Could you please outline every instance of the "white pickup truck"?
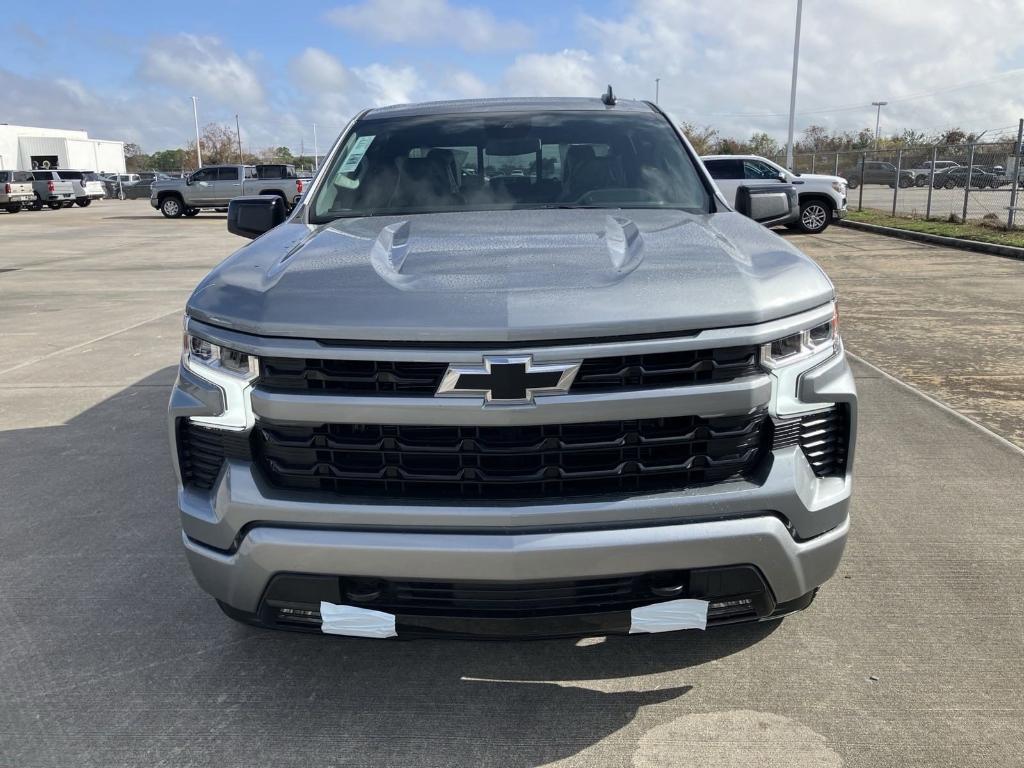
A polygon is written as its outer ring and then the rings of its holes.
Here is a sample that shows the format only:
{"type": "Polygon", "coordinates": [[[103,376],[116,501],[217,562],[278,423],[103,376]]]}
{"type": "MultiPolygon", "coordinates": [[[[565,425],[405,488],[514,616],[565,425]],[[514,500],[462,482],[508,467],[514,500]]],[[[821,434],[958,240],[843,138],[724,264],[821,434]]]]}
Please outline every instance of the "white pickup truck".
{"type": "Polygon", "coordinates": [[[942,160],[930,161],[921,162],[919,167],[912,168],[910,171],[914,178],[914,186],[921,187],[928,185],[932,174],[932,167],[934,164],[934,171],[937,174],[950,168],[958,167],[962,164],[954,161],[942,160]]]}
{"type": "Polygon", "coordinates": [[[735,204],[736,191],[741,186],[754,182],[769,183],[773,181],[796,185],[801,215],[789,227],[811,235],[824,231],[832,221],[842,219],[847,214],[847,181],[843,177],[817,174],[795,174],[763,157],[748,155],[715,155],[702,157],[705,166],[724,196],[730,203],[735,204]]]}
{"type": "Polygon", "coordinates": [[[166,179],[154,181],[150,194],[150,204],[168,218],[196,216],[202,209],[225,209],[229,202],[236,197],[256,195],[276,195],[283,199],[287,210],[297,203],[302,192],[304,181],[295,176],[293,168],[291,176],[279,172],[281,165],[265,166],[275,169],[274,178],[261,178],[260,169],[264,166],[242,165],[220,165],[204,167],[182,179],[166,179]]]}
{"type": "Polygon", "coordinates": [[[25,172],[10,170],[0,170],[0,206],[10,213],[20,212],[24,206],[34,201],[35,197],[33,188],[31,175],[25,172]]]}

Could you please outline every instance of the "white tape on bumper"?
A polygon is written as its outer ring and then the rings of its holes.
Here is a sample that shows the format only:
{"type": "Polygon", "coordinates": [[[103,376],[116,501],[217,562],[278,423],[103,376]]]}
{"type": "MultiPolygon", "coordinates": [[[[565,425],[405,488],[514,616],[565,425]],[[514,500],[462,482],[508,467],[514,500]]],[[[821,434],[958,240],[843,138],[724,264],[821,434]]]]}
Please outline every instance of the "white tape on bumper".
{"type": "Polygon", "coordinates": [[[384,638],[397,636],[395,618],[393,614],[346,605],[337,605],[322,601],[319,606],[322,620],[321,628],[323,633],[350,636],[372,638],[384,638]]]}
{"type": "Polygon", "coordinates": [[[693,599],[679,599],[631,609],[631,618],[630,633],[652,633],[690,629],[706,629],[709,601],[693,599]]]}

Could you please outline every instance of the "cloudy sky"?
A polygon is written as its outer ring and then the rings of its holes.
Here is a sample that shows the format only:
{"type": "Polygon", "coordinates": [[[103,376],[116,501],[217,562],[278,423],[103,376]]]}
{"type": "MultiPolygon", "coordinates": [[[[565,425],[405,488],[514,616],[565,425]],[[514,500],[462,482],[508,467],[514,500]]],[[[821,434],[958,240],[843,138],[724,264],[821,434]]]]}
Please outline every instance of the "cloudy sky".
{"type": "MultiPolygon", "coordinates": [[[[87,129],[96,137],[136,141],[147,151],[183,145],[193,133],[191,95],[198,96],[201,122],[241,120],[243,140],[253,148],[282,145],[310,150],[316,122],[321,153],[359,108],[399,102],[501,95],[598,95],[610,81],[620,95],[654,100],[655,78],[661,78],[660,101],[678,120],[712,125],[729,135],[745,136],[758,129],[785,138],[796,0],[502,0],[354,0],[350,2],[177,0],[175,4],[98,0],[78,4],[10,3],[5,6],[5,53],[0,59],[0,122],[87,129]]],[[[797,130],[813,123],[849,130],[874,124],[873,100],[885,100],[883,131],[912,128],[929,132],[952,126],[1006,136],[1024,113],[1024,37],[1013,32],[1024,24],[1024,0],[805,0],[797,111],[797,130]]]]}

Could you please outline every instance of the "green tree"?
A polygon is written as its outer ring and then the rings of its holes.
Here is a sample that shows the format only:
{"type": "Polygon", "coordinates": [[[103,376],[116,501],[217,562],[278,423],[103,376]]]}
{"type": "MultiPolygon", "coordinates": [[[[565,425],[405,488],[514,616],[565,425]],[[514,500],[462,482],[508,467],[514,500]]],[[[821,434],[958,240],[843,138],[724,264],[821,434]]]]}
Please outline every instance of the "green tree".
{"type": "Polygon", "coordinates": [[[781,151],[781,146],[775,139],[765,132],[756,132],[751,137],[748,144],[750,154],[754,154],[769,158],[777,156],[781,151]]]}
{"type": "Polygon", "coordinates": [[[688,122],[684,122],[679,125],[679,129],[684,133],[692,145],[698,155],[710,154],[718,137],[718,131],[710,126],[704,126],[700,127],[688,122]]]}

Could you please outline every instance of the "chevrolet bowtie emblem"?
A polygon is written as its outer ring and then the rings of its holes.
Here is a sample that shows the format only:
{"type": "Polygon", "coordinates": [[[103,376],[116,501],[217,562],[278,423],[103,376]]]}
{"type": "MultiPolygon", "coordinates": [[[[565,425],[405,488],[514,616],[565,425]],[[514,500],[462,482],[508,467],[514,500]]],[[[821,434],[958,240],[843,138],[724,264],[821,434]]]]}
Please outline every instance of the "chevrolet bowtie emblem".
{"type": "Polygon", "coordinates": [[[453,364],[449,366],[436,392],[437,396],[483,397],[486,404],[532,404],[536,396],[567,394],[582,362],[535,363],[530,355],[506,357],[485,356],[482,365],[453,364]]]}

